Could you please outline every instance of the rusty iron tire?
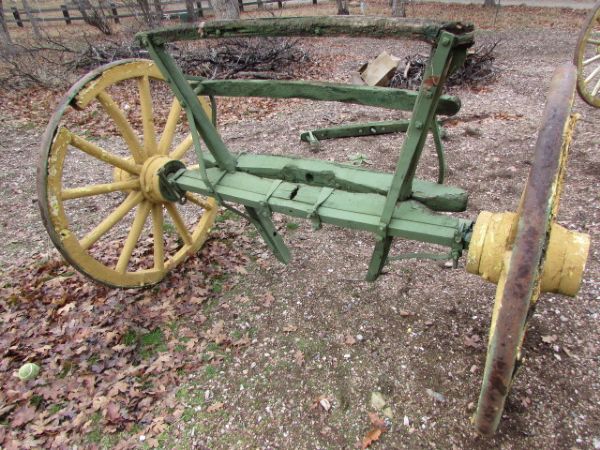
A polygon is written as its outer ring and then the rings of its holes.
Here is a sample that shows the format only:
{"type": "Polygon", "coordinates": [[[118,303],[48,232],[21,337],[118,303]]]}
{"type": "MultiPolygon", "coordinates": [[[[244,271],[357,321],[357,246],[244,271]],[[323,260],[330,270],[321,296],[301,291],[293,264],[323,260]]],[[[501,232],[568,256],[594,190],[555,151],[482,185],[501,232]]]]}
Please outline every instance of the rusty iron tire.
{"type": "Polygon", "coordinates": [[[577,90],[583,100],[593,107],[600,108],[600,0],[594,6],[586,18],[585,23],[580,32],[574,57],[574,63],[577,67],[577,90]],[[590,58],[586,59],[586,52],[587,56],[594,55],[590,58]],[[594,60],[586,64],[585,62],[591,59],[594,60]]]}
{"type": "MultiPolygon", "coordinates": [[[[179,160],[192,151],[191,134],[175,147],[176,131],[181,122],[179,103],[174,99],[159,140],[152,106],[153,101],[150,83],[163,83],[164,78],[153,62],[148,60],[121,60],[103,66],[89,73],[77,82],[61,100],[50,120],[42,139],[41,153],[37,171],[37,193],[42,219],[51,240],[67,262],[80,272],[94,280],[111,287],[146,287],[160,282],[170,270],[198,251],[205,241],[215,220],[218,208],[215,200],[186,193],[190,208],[185,221],[177,203],[161,198],[155,186],[155,173],[166,160],[179,160]],[[120,83],[137,83],[143,130],[136,130],[125,116],[120,128],[116,115],[124,114],[118,101],[109,94],[111,89],[119,89],[120,83]],[[74,218],[72,202],[94,197],[98,203],[112,204],[117,207],[99,223],[94,219],[95,228],[89,233],[74,218]],[[103,124],[112,121],[122,142],[111,143],[109,150],[101,149],[92,130],[88,130],[85,114],[95,106],[102,112],[103,124]],[[101,173],[87,172],[93,179],[74,185],[68,162],[82,163],[73,154],[84,154],[101,173]],[[139,258],[131,257],[142,240],[152,242],[152,265],[146,264],[139,258]],[[169,233],[164,217],[170,217],[182,242],[180,246],[166,246],[163,236],[169,233]],[[104,240],[118,248],[118,261],[112,260],[93,248],[95,244],[104,240]],[[108,233],[115,225],[133,214],[135,215],[129,229],[123,224],[122,241],[109,239],[108,233]],[[82,124],[85,132],[70,130],[69,117],[84,113],[82,124]],[[116,197],[107,199],[107,193],[116,197]]],[[[208,103],[201,98],[208,110],[208,103]]]]}
{"type": "Polygon", "coordinates": [[[535,148],[534,160],[525,188],[518,219],[518,225],[512,250],[506,254],[505,267],[498,285],[491,325],[483,380],[477,408],[473,421],[478,432],[484,435],[492,435],[497,429],[516,370],[521,360],[521,349],[528,320],[532,313],[540,291],[540,278],[544,260],[549,230],[557,212],[568,147],[567,131],[571,125],[570,113],[576,84],[576,68],[570,64],[566,64],[557,69],[553,77],[535,148]]]}

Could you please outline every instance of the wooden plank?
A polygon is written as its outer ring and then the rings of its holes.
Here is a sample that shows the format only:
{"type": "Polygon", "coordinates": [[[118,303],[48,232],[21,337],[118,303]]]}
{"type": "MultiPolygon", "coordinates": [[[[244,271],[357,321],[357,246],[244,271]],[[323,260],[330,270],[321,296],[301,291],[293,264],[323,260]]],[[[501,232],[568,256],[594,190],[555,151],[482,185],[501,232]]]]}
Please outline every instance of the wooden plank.
{"type": "MultiPolygon", "coordinates": [[[[303,218],[308,217],[319,197],[322,188],[298,183],[282,182],[266,202],[266,196],[272,186],[272,180],[240,172],[225,174],[219,168],[207,169],[207,174],[220,196],[227,201],[234,202],[257,208],[268,206],[272,211],[303,218]]],[[[434,214],[417,201],[406,201],[397,205],[389,228],[389,235],[398,237],[449,246],[453,245],[456,231],[469,224],[468,220],[442,215],[434,214]]],[[[380,194],[354,193],[335,190],[318,209],[318,216],[323,222],[354,229],[377,232],[379,227],[379,217],[386,198],[380,194]]],[[[203,182],[199,171],[187,171],[177,178],[176,183],[180,188],[205,195],[210,195],[210,188],[203,182]]]]}
{"type": "MultiPolygon", "coordinates": [[[[277,179],[282,179],[289,182],[331,187],[357,193],[375,193],[387,196],[394,174],[368,170],[358,167],[326,161],[302,159],[278,155],[264,155],[242,154],[237,159],[237,170],[264,178],[277,179]]],[[[446,185],[415,179],[413,183],[413,194],[411,198],[420,202],[435,211],[460,212],[466,210],[468,198],[468,193],[462,189],[446,185]]],[[[205,165],[210,168],[215,166],[215,161],[210,155],[205,154],[205,165]]]]}
{"type": "Polygon", "coordinates": [[[468,34],[467,41],[472,41],[470,34],[474,27],[470,24],[463,24],[459,22],[437,22],[428,20],[397,18],[354,16],[322,16],[320,17],[290,17],[264,18],[237,20],[216,20],[208,22],[204,22],[198,26],[186,26],[170,27],[155,31],[138,33],[136,37],[140,43],[144,43],[144,38],[149,39],[156,45],[182,40],[192,40],[212,38],[239,37],[274,36],[352,36],[375,37],[404,38],[422,40],[428,42],[434,42],[439,33],[444,30],[457,34],[468,34]]]}
{"type": "Polygon", "coordinates": [[[402,132],[406,132],[409,124],[409,120],[405,119],[404,120],[371,122],[342,125],[334,127],[317,129],[307,132],[301,132],[300,139],[305,142],[310,142],[310,134],[318,140],[322,140],[352,137],[356,137],[395,133],[402,132]]]}
{"type": "MultiPolygon", "coordinates": [[[[198,79],[187,77],[200,94],[206,95],[238,97],[300,98],[322,101],[334,101],[371,106],[382,107],[397,110],[412,111],[418,95],[417,91],[383,87],[360,86],[321,82],[266,80],[198,80],[197,84],[193,82],[198,79]]],[[[436,114],[452,115],[457,113],[460,109],[461,104],[458,97],[445,95],[440,98],[436,114]]]]}

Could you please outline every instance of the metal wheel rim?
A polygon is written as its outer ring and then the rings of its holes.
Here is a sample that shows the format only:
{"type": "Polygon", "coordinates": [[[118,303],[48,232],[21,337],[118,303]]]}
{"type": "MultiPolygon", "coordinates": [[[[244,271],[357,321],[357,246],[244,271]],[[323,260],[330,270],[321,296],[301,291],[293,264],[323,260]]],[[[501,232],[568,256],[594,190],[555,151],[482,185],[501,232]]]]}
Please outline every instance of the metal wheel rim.
{"type": "Polygon", "coordinates": [[[512,251],[506,256],[506,263],[497,290],[489,338],[483,382],[476,412],[473,420],[478,431],[485,435],[493,434],[497,429],[519,360],[527,323],[540,292],[540,277],[545,255],[545,247],[550,226],[556,215],[565,168],[568,145],[562,145],[568,127],[576,80],[575,68],[569,64],[560,67],[553,77],[535,149],[534,160],[526,185],[518,218],[518,227],[512,251]]]}

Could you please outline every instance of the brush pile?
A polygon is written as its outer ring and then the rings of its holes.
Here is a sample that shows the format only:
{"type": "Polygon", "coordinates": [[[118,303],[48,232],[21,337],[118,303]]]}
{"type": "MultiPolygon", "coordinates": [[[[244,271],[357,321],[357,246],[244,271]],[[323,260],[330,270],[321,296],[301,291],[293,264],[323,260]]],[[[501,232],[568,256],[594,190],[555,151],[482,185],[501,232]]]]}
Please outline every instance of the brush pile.
{"type": "MultiPolygon", "coordinates": [[[[445,85],[449,87],[458,86],[476,87],[493,81],[498,74],[498,70],[494,65],[495,58],[494,51],[499,42],[489,45],[480,47],[468,53],[463,66],[450,76],[445,85]]],[[[420,86],[428,59],[428,56],[416,54],[407,57],[404,67],[399,66],[390,83],[390,87],[416,90],[420,86]]]]}

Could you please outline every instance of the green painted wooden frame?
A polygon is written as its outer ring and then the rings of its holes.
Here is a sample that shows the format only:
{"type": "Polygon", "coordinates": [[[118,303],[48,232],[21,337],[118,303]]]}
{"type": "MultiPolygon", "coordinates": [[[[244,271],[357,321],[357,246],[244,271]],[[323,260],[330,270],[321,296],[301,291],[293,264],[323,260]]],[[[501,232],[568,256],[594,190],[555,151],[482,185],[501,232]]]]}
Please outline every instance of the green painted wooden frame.
{"type": "MultiPolygon", "coordinates": [[[[375,280],[384,266],[394,236],[449,247],[452,259],[456,260],[468,246],[472,222],[434,211],[461,211],[466,208],[467,194],[459,189],[418,180],[414,176],[428,132],[433,128],[434,139],[440,137],[435,114],[455,114],[461,106],[457,98],[442,95],[443,86],[448,75],[463,63],[467,50],[473,43],[472,26],[458,23],[371,17],[330,17],[305,17],[206,22],[196,26],[187,25],[138,34],[137,39],[148,51],[187,113],[199,164],[199,169],[183,169],[163,174],[171,193],[177,191],[182,198],[186,190],[215,197],[223,204],[232,202],[244,205],[248,218],[281,261],[288,262],[290,254],[271,220],[272,212],[311,219],[315,228],[324,223],[373,232],[377,240],[366,279],[375,280]],[[317,160],[297,159],[274,155],[235,155],[230,152],[198,101],[198,94],[213,96],[252,96],[282,98],[305,98],[320,101],[336,101],[412,111],[411,119],[401,126],[407,131],[393,175],[317,160]],[[208,80],[183,74],[168,52],[166,44],[173,41],[228,37],[277,36],[332,36],[336,35],[409,38],[424,40],[432,45],[431,57],[425,71],[424,80],[418,92],[387,88],[295,81],[234,80],[208,80]],[[210,153],[202,153],[201,142],[205,144],[210,153]]],[[[441,165],[445,167],[445,160],[437,152],[441,165]]]]}

